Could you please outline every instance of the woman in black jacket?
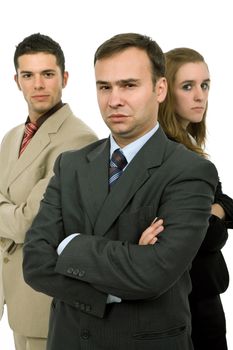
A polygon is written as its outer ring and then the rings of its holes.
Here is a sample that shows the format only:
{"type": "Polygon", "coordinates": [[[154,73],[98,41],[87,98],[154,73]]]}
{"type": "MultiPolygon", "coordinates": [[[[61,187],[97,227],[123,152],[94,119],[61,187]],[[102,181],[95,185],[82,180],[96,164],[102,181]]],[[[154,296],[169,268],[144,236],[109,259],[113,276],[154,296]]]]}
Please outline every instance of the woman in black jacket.
{"type": "MultiPolygon", "coordinates": [[[[193,262],[190,274],[193,287],[189,298],[192,317],[192,339],[195,350],[227,350],[226,333],[226,323],[225,316],[221,301],[220,296],[227,288],[229,283],[229,279],[228,270],[221,249],[226,242],[228,235],[227,228],[233,228],[233,200],[222,192],[222,187],[219,181],[216,191],[207,233],[205,238],[193,262]]],[[[209,71],[203,57],[197,51],[187,48],[177,48],[166,53],[166,74],[168,82],[168,93],[164,102],[160,105],[159,114],[159,122],[168,137],[175,141],[183,144],[192,151],[197,152],[200,156],[207,157],[204,151],[206,136],[206,116],[210,83],[209,71]]]]}

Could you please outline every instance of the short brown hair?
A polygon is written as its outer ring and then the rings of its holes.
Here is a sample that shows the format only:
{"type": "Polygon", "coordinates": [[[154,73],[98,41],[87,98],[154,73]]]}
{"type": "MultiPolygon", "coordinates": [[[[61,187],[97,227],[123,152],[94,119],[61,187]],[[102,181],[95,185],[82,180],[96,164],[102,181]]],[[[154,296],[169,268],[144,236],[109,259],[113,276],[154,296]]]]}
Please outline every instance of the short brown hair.
{"type": "Polygon", "coordinates": [[[101,45],[98,48],[95,53],[94,60],[94,65],[98,59],[99,60],[104,58],[109,57],[126,49],[131,47],[135,47],[145,51],[147,54],[151,63],[152,73],[152,80],[154,84],[157,79],[165,75],[165,59],[162,51],[159,45],[153,40],[147,36],[135,33],[123,33],[114,36],[106,41],[101,45]]]}

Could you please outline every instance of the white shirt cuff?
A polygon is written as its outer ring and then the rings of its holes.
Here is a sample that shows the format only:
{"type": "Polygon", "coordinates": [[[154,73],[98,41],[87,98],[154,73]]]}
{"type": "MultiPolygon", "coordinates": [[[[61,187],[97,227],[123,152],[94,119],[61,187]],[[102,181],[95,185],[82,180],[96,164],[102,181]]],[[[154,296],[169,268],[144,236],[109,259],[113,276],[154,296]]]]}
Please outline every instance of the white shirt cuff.
{"type": "Polygon", "coordinates": [[[106,304],[107,302],[107,304],[114,303],[121,303],[122,299],[120,298],[109,294],[107,298],[106,304]]]}
{"type": "Polygon", "coordinates": [[[80,235],[79,233],[76,233],[72,234],[68,236],[58,245],[57,250],[57,254],[60,255],[64,249],[72,239],[78,235],[80,235]]]}

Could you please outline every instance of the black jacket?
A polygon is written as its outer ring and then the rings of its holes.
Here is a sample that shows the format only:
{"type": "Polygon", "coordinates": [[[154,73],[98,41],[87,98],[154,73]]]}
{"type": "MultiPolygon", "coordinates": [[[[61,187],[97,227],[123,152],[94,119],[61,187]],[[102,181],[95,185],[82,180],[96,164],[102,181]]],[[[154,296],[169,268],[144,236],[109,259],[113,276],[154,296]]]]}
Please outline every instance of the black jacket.
{"type": "Polygon", "coordinates": [[[202,299],[223,293],[227,288],[229,284],[229,276],[227,266],[221,251],[227,240],[228,236],[227,228],[233,228],[233,200],[222,192],[221,182],[219,182],[216,190],[214,202],[220,204],[224,209],[226,216],[224,220],[221,219],[214,215],[211,216],[209,220],[209,226],[204,240],[196,256],[193,261],[192,267],[190,272],[193,288],[190,296],[190,300],[198,299],[202,299]]]}

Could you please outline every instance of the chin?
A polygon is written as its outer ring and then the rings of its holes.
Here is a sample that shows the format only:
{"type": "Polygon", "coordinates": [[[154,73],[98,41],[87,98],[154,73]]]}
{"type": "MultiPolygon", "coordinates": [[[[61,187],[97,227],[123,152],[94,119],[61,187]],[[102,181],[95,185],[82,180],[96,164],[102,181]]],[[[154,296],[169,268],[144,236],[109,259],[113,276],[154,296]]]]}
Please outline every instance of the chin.
{"type": "Polygon", "coordinates": [[[203,118],[203,116],[199,118],[195,118],[192,122],[193,123],[197,123],[195,124],[202,122],[203,118]]]}

